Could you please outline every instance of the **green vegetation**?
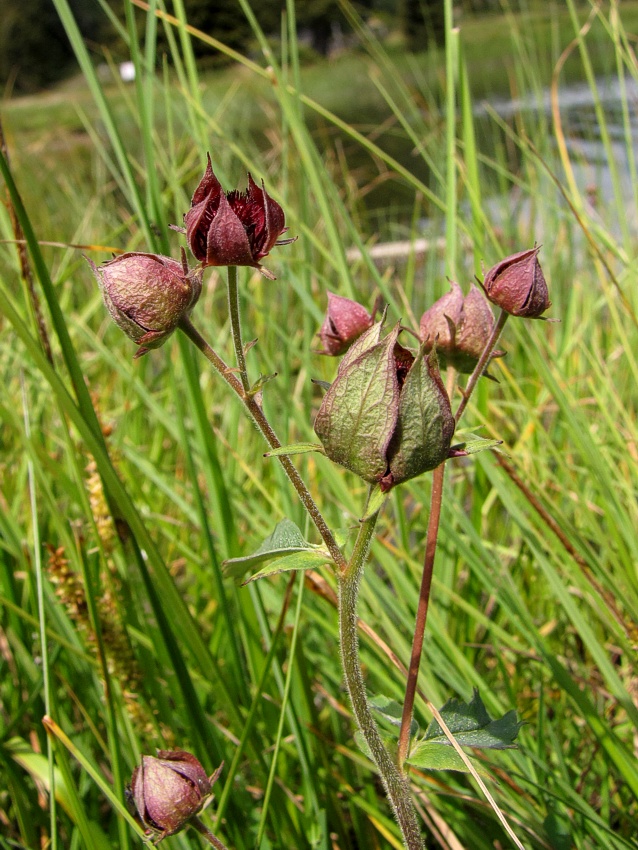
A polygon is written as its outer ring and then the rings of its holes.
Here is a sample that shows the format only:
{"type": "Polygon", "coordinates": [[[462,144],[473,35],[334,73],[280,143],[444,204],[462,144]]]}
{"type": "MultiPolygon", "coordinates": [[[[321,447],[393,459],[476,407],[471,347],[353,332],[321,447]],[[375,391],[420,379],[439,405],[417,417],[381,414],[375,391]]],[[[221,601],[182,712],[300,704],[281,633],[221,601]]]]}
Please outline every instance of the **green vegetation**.
{"type": "MultiPolygon", "coordinates": [[[[124,789],[141,754],[179,747],[195,753],[209,774],[224,760],[214,803],[201,817],[231,848],[401,848],[399,834],[366,754],[358,747],[338,657],[334,575],[324,568],[293,582],[280,575],[239,588],[221,575],[221,561],[251,554],[286,516],[316,542],[287,479],[218,377],[180,336],[135,362],[133,345],[110,321],[82,252],[99,264],[115,250],[154,250],[177,257],[183,240],[167,224],[181,223],[209,150],[224,188],[237,186],[248,168],[283,206],[295,245],[275,249],[266,262],[277,282],[240,270],[239,285],[244,324],[257,343],[247,354],[250,376],[279,374],[264,386],[263,404],[283,443],[313,440],[312,423],[322,396],[310,379],[334,380],[335,362],[313,353],[329,289],[370,306],[380,291],[393,318],[416,329],[421,312],[447,289],[446,274],[463,285],[505,255],[539,242],[557,323],[509,321],[501,344],[509,353],[490,368],[500,383],[481,382],[464,424],[504,443],[505,456],[486,452],[450,463],[415,717],[423,731],[433,719],[427,705],[480,695],[492,719],[514,709],[523,722],[513,750],[477,751],[489,791],[525,848],[636,848],[638,801],[636,646],[638,639],[638,507],[636,181],[631,93],[613,123],[601,106],[581,141],[599,144],[607,164],[603,176],[566,137],[566,124],[537,111],[483,118],[472,110],[485,95],[509,92],[539,100],[565,47],[580,35],[558,79],[583,79],[597,102],[599,73],[613,73],[623,92],[638,81],[632,37],[638,2],[542,4],[546,10],[459,20],[458,62],[444,71],[442,54],[405,55],[361,27],[362,53],[300,68],[294,36],[238,65],[199,76],[191,46],[207,44],[179,24],[167,26],[168,59],[154,56],[155,20],[127,6],[136,84],[101,83],[94,71],[65,0],[54,0],[84,73],[54,92],[8,103],[2,114],[13,178],[22,197],[34,296],[24,282],[8,207],[0,208],[0,359],[5,389],[0,405],[0,848],[133,848],[141,841],[125,815],[124,789]],[[390,235],[407,241],[405,257],[374,263],[369,247],[390,235]],[[412,251],[417,239],[444,234],[446,250],[412,251]],[[59,725],[48,739],[41,721],[46,713],[59,725]],[[140,15],[145,37],[138,43],[132,16],[140,15]],[[444,109],[448,92],[455,94],[455,112],[444,109]]],[[[383,513],[361,588],[362,652],[369,693],[402,701],[405,681],[386,650],[408,662],[418,592],[431,482],[428,474],[397,487],[383,513]]],[[[415,769],[411,778],[431,848],[511,846],[497,815],[469,774],[415,769]]],[[[293,459],[332,527],[356,529],[366,493],[361,482],[315,454],[293,459]]],[[[229,363],[234,357],[222,277],[209,269],[193,319],[229,363]]],[[[166,848],[201,848],[203,838],[191,829],[165,840],[166,848]]]]}

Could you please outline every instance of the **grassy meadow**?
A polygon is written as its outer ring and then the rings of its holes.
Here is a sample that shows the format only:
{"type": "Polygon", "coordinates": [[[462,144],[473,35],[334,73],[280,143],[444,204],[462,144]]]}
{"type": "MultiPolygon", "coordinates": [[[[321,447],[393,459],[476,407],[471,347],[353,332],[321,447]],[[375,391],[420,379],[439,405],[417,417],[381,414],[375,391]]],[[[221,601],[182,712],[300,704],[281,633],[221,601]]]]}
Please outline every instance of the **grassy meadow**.
{"type": "MultiPolygon", "coordinates": [[[[283,207],[294,245],[274,249],[264,262],[277,281],[240,268],[240,293],[250,379],[277,374],[263,386],[263,407],[283,444],[316,440],[311,426],[322,396],[312,379],[333,380],[336,361],[315,354],[329,290],[370,306],[381,293],[390,319],[417,330],[421,313],[456,279],[463,287],[504,256],[539,243],[556,322],[509,320],[500,347],[507,350],[473,397],[461,429],[503,441],[503,450],[450,461],[415,716],[423,731],[432,719],[428,706],[480,694],[492,718],[514,709],[523,722],[515,750],[472,750],[494,805],[466,772],[411,770],[410,779],[429,848],[483,850],[516,846],[498,818],[501,812],[525,850],[617,850],[638,847],[638,309],[636,124],[638,2],[550,2],[457,21],[445,51],[408,55],[397,42],[381,43],[347,6],[360,47],[330,61],[300,63],[291,3],[275,44],[256,31],[251,53],[216,71],[198,72],[191,45],[203,39],[213,54],[226,48],[191,30],[175,2],[176,18],[127,2],[119,59],[132,58],[138,71],[133,85],[96,71],[116,59],[86,50],[66,0],[54,0],[78,56],[78,75],[51,92],[3,102],[0,112],[6,144],[0,212],[0,493],[0,850],[130,850],[144,839],[127,813],[124,789],[141,754],[180,747],[195,754],[209,773],[225,762],[204,822],[233,849],[381,850],[403,846],[372,764],[357,742],[339,659],[334,575],[328,567],[239,586],[222,574],[222,561],[253,552],[284,516],[318,540],[281,468],[222,381],[181,333],[138,361],[132,344],[110,320],[83,254],[100,264],[121,251],[153,251],[177,257],[184,240],[168,226],[181,223],[209,153],[224,188],[243,187],[247,169],[283,207]],[[551,112],[529,108],[506,116],[481,105],[485,98],[518,97],[538,106],[558,86],[580,81],[592,99],[594,125],[577,138],[554,98],[551,112]],[[619,86],[621,109],[611,122],[600,94],[605,74],[619,86]],[[404,256],[373,259],[377,242],[404,241],[404,256]],[[168,55],[155,54],[157,29],[165,30],[168,55]],[[588,162],[587,145],[595,141],[603,160],[588,162]],[[19,253],[13,211],[27,247],[19,253]]],[[[429,474],[395,488],[381,516],[360,596],[362,662],[369,692],[402,702],[406,679],[390,656],[409,661],[432,482],[429,474]]],[[[293,458],[331,528],[350,533],[363,513],[364,483],[316,453],[293,458]]],[[[222,271],[208,269],[192,321],[228,363],[235,363],[222,271]]],[[[168,850],[204,847],[201,836],[191,829],[163,841],[168,850]]]]}

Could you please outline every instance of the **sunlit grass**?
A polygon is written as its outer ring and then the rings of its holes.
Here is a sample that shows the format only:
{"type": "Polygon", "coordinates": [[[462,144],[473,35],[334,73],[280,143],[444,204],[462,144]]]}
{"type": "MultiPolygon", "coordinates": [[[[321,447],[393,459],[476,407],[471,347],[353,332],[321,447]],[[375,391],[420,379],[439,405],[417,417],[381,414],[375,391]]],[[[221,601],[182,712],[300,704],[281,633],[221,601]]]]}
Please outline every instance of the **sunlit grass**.
{"type": "MultiPolygon", "coordinates": [[[[44,359],[23,291],[14,246],[3,245],[0,264],[4,312],[0,332],[2,452],[0,459],[0,810],[6,813],[4,844],[36,848],[45,833],[61,848],[133,847],[138,840],[62,746],[54,745],[59,807],[53,832],[41,788],[49,782],[42,670],[48,671],[50,713],[120,798],[139,754],[170,746],[192,749],[210,771],[223,759],[227,766],[216,792],[225,809],[218,831],[233,848],[253,848],[262,816],[268,829],[262,847],[398,847],[398,834],[367,760],[356,745],[338,660],[335,611],[318,581],[307,584],[298,621],[295,594],[282,629],[276,630],[286,588],[285,575],[241,589],[219,579],[220,560],[252,551],[284,515],[305,526],[300,506],[251,425],[182,337],[136,362],[133,346],[108,319],[87,266],[74,249],[42,247],[59,316],[44,303],[42,275],[36,283],[53,352],[54,369],[44,359]],[[122,543],[110,532],[98,471],[130,533],[122,543]],[[284,722],[269,808],[262,805],[282,711],[284,722]],[[36,594],[36,539],[63,551],[57,559],[41,546],[43,593],[36,594]],[[39,610],[45,613],[48,638],[44,657],[38,633],[39,610]],[[101,422],[108,458],[88,406],[92,403],[101,422]],[[283,705],[285,677],[292,664],[291,698],[283,705]],[[73,605],[78,585],[89,604],[73,605]],[[72,576],[61,581],[63,556],[72,576]]],[[[503,344],[509,355],[494,368],[500,383],[483,386],[465,423],[505,442],[507,468],[490,454],[451,464],[420,689],[437,705],[478,688],[493,715],[515,708],[525,721],[517,750],[489,755],[490,789],[526,847],[635,847],[637,804],[635,669],[638,611],[636,524],[638,345],[635,248],[615,224],[631,214],[617,203],[594,209],[568,179],[569,163],[554,156],[556,127],[529,114],[492,128],[493,148],[475,140],[473,111],[459,106],[455,145],[457,192],[451,218],[459,239],[454,264],[464,287],[480,268],[539,239],[557,323],[510,321],[503,344]]],[[[442,67],[432,59],[385,50],[372,39],[360,53],[297,71],[293,43],[281,69],[278,52],[255,62],[275,65],[268,80],[236,67],[204,75],[193,90],[174,71],[185,51],[172,55],[168,77],[144,78],[142,90],[100,83],[107,100],[98,105],[81,79],[54,93],[8,105],[3,116],[15,177],[38,240],[177,253],[182,240],[166,226],[180,223],[209,151],[226,189],[238,184],[249,168],[283,204],[297,244],[274,250],[266,263],[279,278],[274,284],[245,272],[240,279],[247,338],[259,338],[248,356],[250,375],[280,373],[264,390],[264,406],[283,442],[312,439],[312,421],[320,396],[310,379],[332,380],[335,364],[312,353],[329,289],[370,303],[380,290],[393,317],[409,325],[446,287],[442,252],[375,265],[365,252],[380,223],[364,203],[375,180],[386,185],[385,231],[409,240],[444,233],[447,182],[442,67]],[[364,122],[367,101],[385,104],[386,137],[364,122]],[[357,126],[338,132],[300,93],[357,126]],[[413,149],[412,159],[393,164],[390,137],[413,149]],[[362,260],[345,259],[350,247],[362,249],[362,260]],[[358,163],[376,163],[376,178],[358,163]]],[[[364,584],[360,615],[402,660],[408,660],[430,492],[427,475],[395,491],[384,515],[364,584]]],[[[513,31],[501,16],[459,22],[471,98],[519,87],[532,94],[551,81],[550,70],[575,33],[567,2],[542,15],[535,6],[513,31]],[[476,73],[486,38],[505,61],[476,73]]],[[[462,774],[413,775],[420,805],[458,840],[428,845],[486,849],[508,840],[479,791],[462,774]]],[[[352,528],[361,514],[364,487],[321,458],[305,454],[296,461],[333,528],[352,528]]],[[[638,13],[638,4],[622,2],[594,21],[583,42],[597,70],[619,67],[634,78],[638,69],[624,39],[638,13]]],[[[222,280],[211,271],[193,319],[229,363],[233,358],[222,280]]],[[[369,691],[402,700],[404,681],[375,642],[361,638],[369,691]]],[[[165,841],[167,847],[201,847],[201,839],[188,832],[165,841]]],[[[6,208],[1,207],[2,238],[14,238],[6,208]]],[[[416,715],[423,728],[430,719],[422,699],[416,715]]],[[[583,65],[575,51],[564,79],[583,65]]],[[[86,247],[97,263],[109,252],[86,247]]],[[[581,24],[592,7],[577,9],[581,24]]],[[[631,134],[622,143],[633,157],[631,134]]]]}

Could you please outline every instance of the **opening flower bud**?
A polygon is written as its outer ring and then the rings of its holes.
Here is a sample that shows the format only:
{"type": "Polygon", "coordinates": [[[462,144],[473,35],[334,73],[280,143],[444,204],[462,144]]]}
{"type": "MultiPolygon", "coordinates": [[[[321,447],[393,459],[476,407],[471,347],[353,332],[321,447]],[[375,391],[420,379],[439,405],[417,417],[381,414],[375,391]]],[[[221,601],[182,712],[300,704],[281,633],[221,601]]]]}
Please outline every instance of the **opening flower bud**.
{"type": "Polygon", "coordinates": [[[192,754],[182,750],[168,751],[159,750],[157,757],[143,756],[141,765],[134,770],[129,791],[141,820],[149,833],[154,833],[157,841],[167,836],[175,834],[185,827],[190,819],[200,811],[207,799],[211,794],[211,787],[218,775],[219,771],[209,778],[201,764],[192,754]]]}
{"type": "MultiPolygon", "coordinates": [[[[449,365],[463,373],[472,373],[493,330],[494,318],[488,303],[476,286],[472,285],[469,293],[465,298],[459,285],[452,281],[451,290],[435,302],[423,315],[420,322],[420,336],[426,351],[430,351],[434,346],[443,365],[449,365]]],[[[503,356],[504,352],[496,350],[492,353],[491,358],[503,356]]]]}
{"type": "Polygon", "coordinates": [[[267,277],[275,279],[270,272],[262,268],[259,261],[270,253],[272,248],[294,242],[295,238],[280,240],[279,236],[286,231],[284,213],[280,205],[267,194],[264,187],[259,188],[248,173],[248,187],[245,192],[233,191],[225,193],[213,170],[209,154],[207,168],[192,198],[191,208],[184,218],[187,242],[194,256],[205,266],[251,266],[257,268],[267,277]]]}
{"type": "Polygon", "coordinates": [[[373,325],[373,316],[360,304],[350,299],[328,292],[328,306],[326,316],[318,335],[323,347],[318,353],[330,356],[338,356],[343,354],[361,335],[373,325]]]}
{"type": "Polygon", "coordinates": [[[528,318],[539,318],[551,305],[548,295],[548,287],[537,257],[541,246],[506,257],[489,270],[482,285],[488,299],[511,315],[528,318]]]}
{"type": "Polygon", "coordinates": [[[385,338],[381,339],[382,321],[360,336],[341,361],[335,380],[328,390],[317,415],[314,427],[328,457],[371,483],[379,483],[382,490],[387,491],[393,486],[434,468],[447,458],[455,425],[448,397],[440,378],[435,352],[426,355],[423,345],[415,355],[397,343],[400,326],[396,326],[385,338]]]}
{"type": "Polygon", "coordinates": [[[150,349],[160,347],[175,329],[181,318],[189,312],[197,301],[201,292],[202,269],[189,270],[185,264],[160,255],[133,252],[124,254],[98,267],[91,260],[87,259],[102,291],[105,304],[114,321],[132,340],[140,345],[134,357],[145,355],[150,349]]]}

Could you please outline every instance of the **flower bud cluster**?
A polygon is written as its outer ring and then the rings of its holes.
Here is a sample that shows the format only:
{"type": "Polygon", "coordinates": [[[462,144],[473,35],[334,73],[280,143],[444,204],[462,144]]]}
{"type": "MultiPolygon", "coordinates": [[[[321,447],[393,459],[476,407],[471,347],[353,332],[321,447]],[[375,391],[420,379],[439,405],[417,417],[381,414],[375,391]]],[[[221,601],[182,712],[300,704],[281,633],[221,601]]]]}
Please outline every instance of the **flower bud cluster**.
{"type": "Polygon", "coordinates": [[[436,467],[448,456],[455,425],[448,397],[440,378],[435,353],[426,354],[423,346],[414,354],[398,343],[399,324],[382,339],[383,322],[378,322],[360,337],[350,348],[340,364],[336,378],[325,395],[315,421],[315,430],[328,457],[371,483],[378,483],[383,491],[436,467]]]}
{"type": "Polygon", "coordinates": [[[185,229],[175,228],[185,234],[188,245],[200,265],[189,270],[183,253],[181,262],[157,254],[136,252],[126,253],[98,267],[92,261],[88,261],[102,291],[105,304],[114,321],[139,347],[135,356],[140,357],[151,349],[161,346],[193,308],[201,292],[203,268],[210,266],[237,265],[258,268],[264,276],[274,279],[273,275],[259,264],[273,247],[292,243],[294,239],[278,239],[286,230],[283,209],[248,174],[248,187],[245,192],[233,191],[225,193],[214,173],[209,155],[207,168],[193,196],[190,209],[184,217],[185,229]]]}

